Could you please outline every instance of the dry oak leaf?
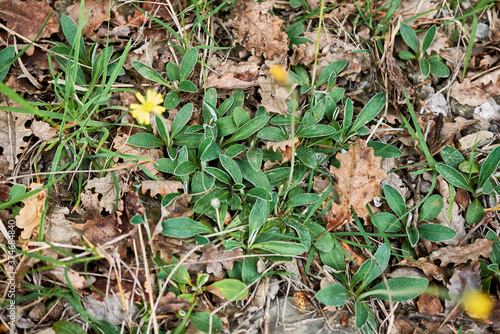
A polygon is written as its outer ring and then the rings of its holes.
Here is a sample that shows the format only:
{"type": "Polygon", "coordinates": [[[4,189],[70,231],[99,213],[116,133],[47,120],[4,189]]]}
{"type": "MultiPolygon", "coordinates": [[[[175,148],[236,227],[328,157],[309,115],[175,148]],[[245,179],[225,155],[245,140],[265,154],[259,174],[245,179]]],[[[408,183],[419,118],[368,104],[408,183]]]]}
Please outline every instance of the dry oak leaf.
{"type": "Polygon", "coordinates": [[[443,247],[433,252],[429,256],[430,261],[441,260],[441,267],[448,265],[449,263],[462,264],[467,262],[468,260],[477,261],[480,256],[488,257],[492,249],[493,241],[486,239],[476,239],[474,243],[464,246],[451,246],[443,247]]]}
{"type": "MultiPolygon", "coordinates": [[[[6,22],[6,26],[16,32],[30,40],[33,41],[42,27],[44,22],[51,10],[48,0],[28,0],[24,1],[14,0],[6,0],[4,1],[0,1],[0,19],[6,22]]],[[[59,31],[59,26],[54,12],[52,12],[48,21],[38,39],[46,38],[59,31]]],[[[30,55],[33,54],[34,49],[26,54],[30,55]]]]}
{"type": "MultiPolygon", "coordinates": [[[[23,229],[21,236],[22,239],[30,239],[32,235],[34,230],[39,226],[41,219],[45,201],[47,194],[45,190],[38,193],[33,195],[22,201],[25,205],[20,211],[18,216],[16,216],[16,226],[21,229],[23,229]]],[[[36,183],[32,183],[30,186],[33,190],[42,188],[43,184],[36,183]]]]}
{"type": "Polygon", "coordinates": [[[358,215],[365,220],[368,216],[368,211],[365,206],[379,194],[379,190],[380,182],[386,178],[387,172],[380,168],[382,157],[374,155],[373,148],[368,147],[365,141],[358,139],[355,145],[350,146],[347,154],[338,153],[336,156],[340,163],[340,168],[330,167],[330,171],[335,177],[338,183],[336,189],[339,196],[339,204],[332,202],[331,216],[328,220],[327,227],[328,230],[333,230],[338,228],[352,220],[351,210],[351,206],[358,215]]]}
{"type": "Polygon", "coordinates": [[[183,189],[183,185],[181,181],[161,180],[156,181],[154,180],[147,180],[142,182],[142,194],[145,194],[150,189],[151,198],[159,194],[163,197],[167,194],[173,193],[177,193],[179,189],[183,189]]]}
{"type": "Polygon", "coordinates": [[[18,155],[22,154],[29,143],[24,139],[32,135],[32,130],[25,125],[26,122],[33,119],[33,115],[20,113],[16,113],[2,110],[0,110],[0,147],[4,149],[0,155],[0,165],[3,164],[8,165],[8,170],[13,170],[18,161],[18,155]]]}
{"type": "MultiPolygon", "coordinates": [[[[86,191],[94,188],[94,191],[102,196],[99,202],[100,208],[105,210],[109,213],[113,213],[115,210],[117,198],[114,181],[112,176],[109,172],[105,177],[101,178],[96,178],[89,180],[85,188],[86,191]]],[[[127,191],[127,186],[119,177],[118,187],[120,192],[123,193],[127,191]]]]}
{"type": "Polygon", "coordinates": [[[271,59],[284,54],[288,51],[288,43],[286,33],[281,31],[281,27],[284,21],[273,15],[267,12],[273,8],[274,1],[261,3],[246,1],[240,1],[236,9],[236,13],[234,23],[235,36],[238,42],[242,44],[248,51],[255,49],[255,55],[259,56],[263,54],[266,58],[271,59]]]}
{"type": "MultiPolygon", "coordinates": [[[[291,139],[279,142],[267,142],[266,147],[269,151],[269,148],[275,152],[279,151],[282,155],[282,160],[280,164],[290,161],[290,160],[292,156],[292,141],[291,139]]],[[[297,148],[300,142],[298,138],[299,137],[295,137],[293,141],[293,145],[297,148]]]]}
{"type": "MultiPolygon", "coordinates": [[[[85,36],[92,35],[101,25],[105,21],[109,21],[109,2],[100,0],[85,0],[84,8],[83,13],[83,17],[86,17],[89,11],[91,10],[89,17],[83,28],[82,33],[85,36]]],[[[68,16],[74,20],[78,24],[80,12],[81,1],[67,7],[68,16]]]]}

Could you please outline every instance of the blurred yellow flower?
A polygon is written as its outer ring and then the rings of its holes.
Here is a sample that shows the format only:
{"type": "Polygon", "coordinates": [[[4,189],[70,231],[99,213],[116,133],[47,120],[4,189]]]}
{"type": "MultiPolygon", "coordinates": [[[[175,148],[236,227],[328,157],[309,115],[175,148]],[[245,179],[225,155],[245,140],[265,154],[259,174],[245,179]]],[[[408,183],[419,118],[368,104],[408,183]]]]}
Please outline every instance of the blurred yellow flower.
{"type": "Polygon", "coordinates": [[[288,73],[282,65],[276,64],[270,65],[269,73],[271,74],[271,75],[279,85],[283,86],[290,85],[290,78],[288,73]]]}
{"type": "Polygon", "coordinates": [[[148,89],[146,93],[146,98],[138,92],[136,94],[136,98],[139,100],[140,104],[130,104],[131,113],[134,118],[138,121],[138,123],[147,125],[150,124],[150,112],[153,112],[157,114],[162,114],[166,109],[162,106],[159,105],[163,103],[163,98],[161,94],[148,89]]]}
{"type": "Polygon", "coordinates": [[[477,290],[471,290],[466,292],[465,292],[462,298],[462,303],[464,307],[466,313],[471,317],[477,319],[486,320],[492,312],[493,308],[493,301],[491,297],[487,294],[477,290]]]}

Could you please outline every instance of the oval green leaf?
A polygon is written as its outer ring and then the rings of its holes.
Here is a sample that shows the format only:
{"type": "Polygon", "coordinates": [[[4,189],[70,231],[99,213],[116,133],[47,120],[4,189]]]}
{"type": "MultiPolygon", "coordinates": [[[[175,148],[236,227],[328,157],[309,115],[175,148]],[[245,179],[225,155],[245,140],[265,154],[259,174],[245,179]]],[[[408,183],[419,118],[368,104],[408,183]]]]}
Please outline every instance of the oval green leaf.
{"type": "Polygon", "coordinates": [[[173,218],[165,220],[162,223],[163,231],[162,229],[162,234],[169,237],[176,238],[187,238],[203,233],[209,233],[213,232],[213,229],[208,227],[205,225],[189,218],[181,217],[179,218],[173,218]]]}
{"type": "Polygon", "coordinates": [[[433,242],[440,242],[452,239],[457,235],[457,232],[449,227],[438,224],[425,224],[418,227],[421,239],[427,240],[433,242]]]}
{"type": "Polygon", "coordinates": [[[437,171],[443,176],[443,178],[453,185],[460,188],[467,190],[471,192],[475,192],[472,188],[468,183],[466,178],[457,170],[456,169],[446,165],[438,163],[436,166],[437,171]]]}
{"type": "Polygon", "coordinates": [[[207,333],[218,333],[222,331],[223,325],[219,317],[215,315],[211,315],[210,312],[205,311],[203,312],[197,312],[192,314],[189,318],[195,327],[200,331],[207,333]]]}
{"type": "Polygon", "coordinates": [[[151,148],[155,148],[164,146],[164,145],[163,141],[159,138],[149,133],[139,133],[133,135],[128,139],[127,144],[139,147],[151,148]]]}
{"type": "Polygon", "coordinates": [[[406,208],[405,201],[403,197],[396,188],[393,187],[387,184],[385,185],[384,186],[384,193],[386,197],[388,203],[391,208],[396,214],[399,218],[404,216],[406,212],[406,208]]]}
{"type": "Polygon", "coordinates": [[[304,245],[297,243],[282,241],[271,241],[267,242],[264,242],[252,245],[251,249],[259,249],[263,251],[280,255],[285,256],[291,256],[298,255],[302,254],[307,251],[306,247],[304,245]]]}
{"type": "Polygon", "coordinates": [[[349,293],[343,285],[339,283],[335,283],[324,288],[318,291],[316,298],[322,303],[329,306],[343,306],[349,299],[349,293]]]}
{"type": "Polygon", "coordinates": [[[359,296],[360,299],[369,296],[375,297],[384,300],[389,300],[389,295],[391,295],[393,302],[404,302],[415,298],[425,291],[429,283],[427,279],[422,278],[404,277],[394,277],[386,281],[390,289],[387,291],[386,282],[382,282],[373,287],[371,290],[359,296]]]}
{"type": "Polygon", "coordinates": [[[236,301],[240,300],[246,297],[248,293],[248,290],[246,290],[246,284],[236,279],[224,279],[214,283],[209,286],[216,289],[228,300],[236,301]]]}
{"type": "Polygon", "coordinates": [[[443,207],[443,200],[441,196],[439,195],[432,195],[426,200],[420,209],[419,215],[418,217],[418,221],[431,221],[436,218],[441,211],[443,207]]]}
{"type": "Polygon", "coordinates": [[[467,223],[471,225],[475,223],[478,223],[483,219],[484,215],[484,209],[479,199],[475,198],[472,202],[467,209],[466,218],[467,223]]]}

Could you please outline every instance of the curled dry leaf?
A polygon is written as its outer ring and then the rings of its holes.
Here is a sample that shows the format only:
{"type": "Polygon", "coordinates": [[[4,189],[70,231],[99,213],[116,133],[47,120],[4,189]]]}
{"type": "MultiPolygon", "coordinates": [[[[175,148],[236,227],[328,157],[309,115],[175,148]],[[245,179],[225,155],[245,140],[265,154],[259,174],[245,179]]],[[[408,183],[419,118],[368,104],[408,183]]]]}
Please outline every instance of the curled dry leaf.
{"type": "MultiPolygon", "coordinates": [[[[20,211],[18,216],[16,216],[16,226],[21,229],[23,229],[21,236],[22,239],[28,239],[32,237],[33,232],[40,224],[41,219],[45,201],[47,194],[45,190],[43,190],[37,194],[33,195],[22,201],[24,203],[24,207],[20,211]]],[[[43,184],[36,183],[32,183],[30,187],[33,189],[38,189],[42,188],[43,184]]]]}
{"type": "Polygon", "coordinates": [[[248,1],[240,1],[236,8],[236,13],[234,23],[235,36],[238,42],[242,44],[248,51],[255,49],[255,53],[258,57],[263,54],[267,58],[272,59],[288,52],[288,43],[286,33],[281,31],[281,26],[284,21],[269,13],[273,6],[274,1],[260,3],[248,1]]]}
{"type": "Polygon", "coordinates": [[[355,145],[350,146],[347,154],[338,153],[336,157],[340,162],[340,168],[338,169],[331,166],[330,171],[335,177],[338,183],[336,189],[339,196],[339,204],[332,202],[331,217],[328,219],[327,230],[333,230],[338,228],[352,220],[351,210],[351,206],[360,217],[365,219],[368,215],[368,211],[365,206],[374,198],[378,196],[380,182],[386,178],[387,174],[384,170],[380,168],[382,157],[374,155],[373,148],[368,147],[365,141],[359,139],[355,145]]]}
{"type": "Polygon", "coordinates": [[[161,180],[156,181],[154,180],[147,180],[142,182],[142,194],[145,194],[150,189],[151,198],[159,194],[163,197],[167,194],[172,193],[177,193],[179,189],[183,189],[183,185],[181,181],[161,180]]]}
{"type": "Polygon", "coordinates": [[[435,279],[440,281],[444,281],[445,277],[444,273],[438,266],[431,262],[429,260],[427,257],[422,257],[417,260],[409,259],[404,259],[398,264],[401,266],[405,266],[414,267],[422,270],[426,276],[431,276],[435,279]]]}
{"type": "Polygon", "coordinates": [[[433,252],[429,256],[430,261],[441,260],[441,268],[447,265],[450,263],[461,264],[465,263],[470,260],[477,261],[480,256],[487,258],[492,250],[493,241],[486,239],[476,239],[474,243],[464,246],[451,246],[443,247],[433,252]]]}

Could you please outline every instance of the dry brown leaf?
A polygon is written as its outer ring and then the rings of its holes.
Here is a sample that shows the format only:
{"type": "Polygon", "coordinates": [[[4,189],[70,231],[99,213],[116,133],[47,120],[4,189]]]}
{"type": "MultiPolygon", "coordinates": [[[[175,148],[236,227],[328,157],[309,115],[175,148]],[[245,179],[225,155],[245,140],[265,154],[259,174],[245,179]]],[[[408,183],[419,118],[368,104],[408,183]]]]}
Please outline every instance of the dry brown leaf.
{"type": "Polygon", "coordinates": [[[489,101],[491,97],[486,92],[470,82],[470,79],[466,78],[462,83],[456,81],[451,85],[450,90],[450,96],[454,98],[461,104],[465,104],[471,106],[479,106],[489,101]]]}
{"type": "MultiPolygon", "coordinates": [[[[433,317],[438,316],[443,313],[444,309],[438,294],[430,293],[425,293],[420,296],[418,302],[417,300],[418,312],[421,314],[433,317]]],[[[440,321],[430,321],[426,319],[421,320],[428,330],[435,331],[440,327],[440,321]]]]}
{"type": "Polygon", "coordinates": [[[58,135],[58,130],[50,126],[50,124],[44,121],[42,121],[34,120],[31,126],[31,129],[33,133],[33,135],[37,136],[40,140],[45,141],[47,141],[56,138],[58,135]]]}
{"type": "MultiPolygon", "coordinates": [[[[24,203],[24,207],[20,211],[18,216],[16,216],[16,226],[21,229],[23,229],[21,236],[22,239],[30,239],[32,235],[34,230],[39,226],[41,219],[45,201],[47,194],[45,190],[43,190],[37,194],[33,195],[22,201],[24,203]]],[[[33,183],[29,186],[33,189],[38,189],[42,188],[43,184],[33,183]]]]}
{"type": "MultiPolygon", "coordinates": [[[[67,271],[63,268],[55,268],[45,273],[50,277],[54,277],[61,282],[68,284],[67,280],[66,275],[67,274],[69,281],[73,287],[78,290],[86,288],[90,286],[89,282],[86,280],[85,276],[80,275],[79,273],[71,269],[67,270],[67,271]]],[[[92,276],[88,276],[91,284],[96,279],[92,276]]]]}
{"type": "Polygon", "coordinates": [[[222,89],[246,89],[257,85],[257,79],[259,76],[259,65],[255,62],[248,61],[235,64],[233,61],[229,60],[216,67],[214,71],[220,75],[212,74],[207,78],[206,86],[208,88],[212,87],[222,89]]]}
{"type": "MultiPolygon", "coordinates": [[[[117,217],[110,215],[104,218],[99,218],[92,220],[87,220],[87,222],[83,224],[74,224],[73,228],[83,231],[82,239],[85,241],[97,246],[104,244],[122,235],[135,233],[136,227],[127,222],[126,224],[119,224],[117,217]]],[[[130,240],[129,238],[125,238],[114,244],[118,252],[122,257],[125,256],[130,240]]]]}
{"type": "Polygon", "coordinates": [[[158,302],[158,306],[156,309],[156,313],[159,314],[177,313],[181,310],[187,310],[193,305],[183,298],[179,298],[172,292],[167,292],[166,296],[160,296],[158,302]]]}
{"type": "MultiPolygon", "coordinates": [[[[350,14],[353,13],[357,14],[357,10],[356,6],[353,0],[352,4],[351,2],[342,2],[339,7],[332,10],[329,16],[332,20],[338,20],[340,23],[346,17],[350,14]]],[[[357,1],[357,5],[361,5],[361,1],[357,1]]]]}
{"type": "Polygon", "coordinates": [[[365,205],[378,196],[380,182],[386,178],[387,174],[384,170],[380,168],[382,157],[374,155],[373,148],[368,147],[365,141],[358,139],[355,145],[350,146],[347,154],[338,153],[336,156],[340,163],[340,168],[338,169],[331,166],[330,171],[335,177],[338,183],[336,187],[340,204],[332,203],[331,211],[332,215],[328,221],[327,229],[332,230],[336,229],[352,220],[351,209],[351,205],[360,217],[365,219],[369,216],[365,205]]]}
{"type": "MultiPolygon", "coordinates": [[[[280,164],[290,161],[290,160],[292,156],[292,141],[291,139],[279,142],[270,142],[270,141],[266,143],[266,147],[269,151],[269,148],[275,152],[281,152],[282,156],[282,160],[280,164]]],[[[299,141],[298,137],[294,137],[293,145],[297,148],[299,144],[300,141],[299,141]]]]}
{"type": "Polygon", "coordinates": [[[460,145],[460,150],[465,150],[463,151],[470,149],[477,143],[481,143],[494,137],[494,134],[491,132],[483,130],[481,130],[465,136],[459,139],[458,141],[460,145]]]}
{"type": "Polygon", "coordinates": [[[470,266],[466,267],[460,267],[456,268],[452,276],[449,281],[448,287],[449,293],[451,298],[454,303],[458,302],[463,294],[467,290],[481,290],[481,285],[480,272],[479,268],[480,266],[479,262],[475,261],[470,266]]]}
{"type": "Polygon", "coordinates": [[[142,182],[142,194],[145,194],[149,189],[151,197],[153,197],[159,194],[163,197],[167,194],[172,193],[177,193],[179,189],[183,189],[183,185],[181,181],[161,180],[156,181],[154,180],[147,180],[142,182]]]}
{"type": "Polygon", "coordinates": [[[50,213],[47,217],[44,228],[44,240],[53,243],[61,243],[70,244],[74,237],[80,238],[82,233],[79,231],[72,228],[72,222],[65,217],[69,214],[69,208],[56,205],[50,209],[50,213]]]}
{"type": "Polygon", "coordinates": [[[478,87],[482,90],[487,94],[492,97],[500,95],[500,70],[498,69],[485,75],[484,75],[473,81],[473,84],[478,87]]]}
{"type": "Polygon", "coordinates": [[[154,175],[158,174],[158,170],[154,166],[154,161],[164,157],[162,149],[150,148],[144,148],[132,146],[127,144],[128,138],[129,138],[127,134],[120,134],[114,139],[113,147],[118,153],[145,157],[154,160],[141,165],[146,169],[154,175]]]}
{"type": "Polygon", "coordinates": [[[258,57],[263,54],[267,58],[271,59],[284,54],[288,51],[288,43],[286,33],[281,31],[281,25],[285,22],[274,15],[267,12],[273,8],[274,1],[260,3],[248,1],[241,1],[237,7],[234,23],[234,27],[236,40],[240,43],[249,51],[255,48],[255,53],[258,57]]]}
{"type": "Polygon", "coordinates": [[[241,248],[234,248],[228,251],[219,251],[212,243],[204,247],[202,251],[202,255],[199,260],[200,263],[206,264],[206,269],[208,273],[213,273],[217,277],[221,277],[222,271],[224,269],[232,270],[233,268],[234,260],[239,262],[243,261],[243,253],[241,248]]]}
{"type": "Polygon", "coordinates": [[[8,170],[12,170],[18,161],[18,155],[22,154],[24,150],[28,145],[27,137],[31,136],[32,132],[30,128],[26,127],[25,123],[33,119],[33,115],[21,113],[17,113],[0,110],[0,146],[3,150],[0,156],[0,164],[8,165],[8,170]]]}
{"type": "MultiPolygon", "coordinates": [[[[83,14],[84,19],[91,9],[91,12],[88,19],[83,28],[82,33],[85,36],[91,35],[100,27],[102,23],[109,20],[108,12],[109,10],[109,2],[100,0],[85,0],[83,14]]],[[[67,7],[68,16],[71,18],[78,24],[80,12],[81,1],[67,7]]]]}
{"type": "Polygon", "coordinates": [[[288,106],[286,102],[289,99],[297,84],[294,84],[288,87],[283,87],[278,85],[273,78],[269,77],[260,76],[257,81],[260,87],[258,91],[262,98],[262,106],[270,113],[276,113],[282,115],[286,115],[288,111],[288,106]]]}
{"type": "MultiPolygon", "coordinates": [[[[94,189],[95,193],[102,195],[99,204],[101,209],[105,209],[109,213],[114,213],[117,201],[117,194],[116,194],[114,181],[112,176],[109,172],[105,177],[101,178],[96,178],[89,180],[85,188],[86,192],[87,190],[94,189]]],[[[120,193],[124,193],[127,189],[127,185],[118,176],[118,186],[120,193]]]]}
{"type": "Polygon", "coordinates": [[[439,142],[440,144],[444,143],[455,135],[469,126],[479,122],[476,120],[468,120],[463,117],[459,116],[455,117],[453,121],[444,123],[439,136],[439,142]]]}
{"type": "Polygon", "coordinates": [[[419,313],[426,315],[435,316],[440,315],[443,311],[443,307],[440,300],[439,296],[434,294],[424,293],[419,298],[418,302],[417,302],[419,313]]]}
{"type": "Polygon", "coordinates": [[[492,249],[493,241],[486,239],[476,239],[474,243],[464,246],[451,246],[443,247],[433,252],[429,255],[430,261],[441,260],[441,266],[442,268],[450,263],[461,264],[465,263],[470,260],[475,261],[479,260],[479,256],[488,257],[492,249]]]}
{"type": "MultiPolygon", "coordinates": [[[[19,0],[6,0],[0,2],[0,19],[6,22],[6,26],[16,32],[33,41],[42,27],[44,22],[51,10],[51,8],[47,0],[43,0],[39,1],[35,0],[17,1],[19,0]]],[[[38,39],[45,38],[59,31],[59,25],[56,19],[55,13],[53,10],[47,23],[38,39]]],[[[29,55],[33,54],[34,49],[26,53],[29,55]]]]}
{"type": "Polygon", "coordinates": [[[427,257],[422,257],[417,260],[409,259],[404,259],[398,264],[401,266],[408,266],[417,268],[422,270],[426,276],[431,276],[435,279],[443,282],[445,278],[444,273],[438,266],[431,262],[429,260],[427,257]]]}

